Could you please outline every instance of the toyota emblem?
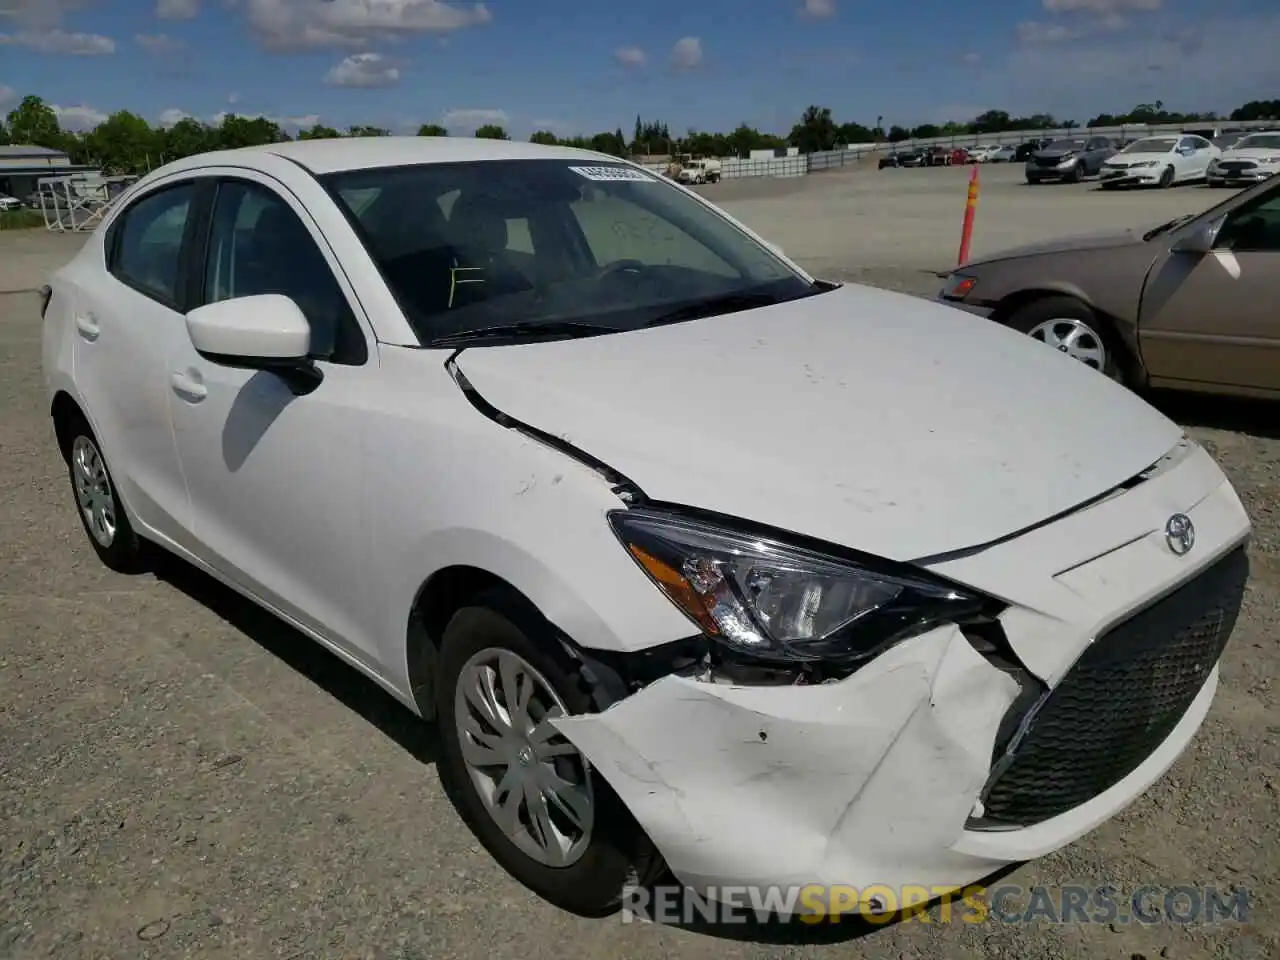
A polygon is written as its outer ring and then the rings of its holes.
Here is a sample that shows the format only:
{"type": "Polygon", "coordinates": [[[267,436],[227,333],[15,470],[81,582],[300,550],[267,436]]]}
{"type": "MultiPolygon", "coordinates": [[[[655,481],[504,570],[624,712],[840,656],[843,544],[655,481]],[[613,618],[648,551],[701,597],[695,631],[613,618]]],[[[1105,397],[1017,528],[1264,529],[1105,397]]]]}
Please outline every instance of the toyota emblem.
{"type": "Polygon", "coordinates": [[[1170,517],[1165,526],[1165,533],[1166,541],[1171,551],[1176,555],[1181,556],[1186,554],[1193,548],[1195,541],[1195,527],[1190,518],[1184,514],[1179,513],[1170,517]]]}

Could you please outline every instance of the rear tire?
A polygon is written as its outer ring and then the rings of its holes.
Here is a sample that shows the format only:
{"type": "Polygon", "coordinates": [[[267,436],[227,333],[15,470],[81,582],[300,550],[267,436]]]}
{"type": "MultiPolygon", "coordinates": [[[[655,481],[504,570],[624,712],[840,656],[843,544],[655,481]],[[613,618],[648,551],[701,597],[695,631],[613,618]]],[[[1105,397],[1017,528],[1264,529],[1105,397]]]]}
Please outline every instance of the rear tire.
{"type": "Polygon", "coordinates": [[[139,572],[143,567],[142,543],[132,528],[98,441],[84,416],[78,412],[69,416],[63,434],[65,445],[63,452],[78,514],[90,544],[103,564],[116,572],[128,574],[139,572]]]}
{"type": "Polygon", "coordinates": [[[1112,331],[1090,306],[1071,296],[1048,296],[1030,302],[1016,309],[1003,321],[1005,325],[1075,358],[1120,384],[1126,382],[1126,372],[1121,360],[1122,348],[1112,331]]]}
{"type": "Polygon", "coordinates": [[[652,883],[666,869],[661,857],[613,790],[559,733],[543,738],[549,727],[542,718],[561,708],[570,715],[594,712],[585,680],[543,619],[519,596],[508,590],[491,590],[472,599],[452,617],[442,636],[439,666],[439,729],[441,748],[438,770],[443,786],[464,821],[496,861],[525,886],[553,904],[580,916],[603,917],[619,910],[627,887],[652,883]],[[534,783],[535,803],[550,811],[541,823],[554,825],[558,840],[573,835],[567,854],[560,843],[542,843],[530,799],[522,786],[501,787],[510,777],[534,783]],[[468,693],[493,670],[492,700],[500,708],[498,724],[486,719],[468,693]],[[575,788],[549,794],[541,787],[547,775],[575,788]],[[502,715],[528,718],[529,723],[501,724],[502,715]],[[575,818],[567,818],[572,807],[555,798],[573,794],[575,818]],[[506,827],[498,822],[503,810],[514,810],[506,827]],[[552,745],[565,753],[552,757],[541,753],[552,745]],[[527,702],[524,710],[509,701],[514,699],[527,702]],[[534,735],[519,732],[532,726],[534,735]]]}

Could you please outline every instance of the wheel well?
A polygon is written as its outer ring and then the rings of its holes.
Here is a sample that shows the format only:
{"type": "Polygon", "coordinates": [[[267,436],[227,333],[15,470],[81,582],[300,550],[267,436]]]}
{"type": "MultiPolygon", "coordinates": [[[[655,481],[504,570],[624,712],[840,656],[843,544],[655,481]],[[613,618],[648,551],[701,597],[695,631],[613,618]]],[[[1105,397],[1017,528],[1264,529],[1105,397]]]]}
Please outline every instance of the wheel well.
{"type": "Polygon", "coordinates": [[[64,459],[68,458],[71,439],[68,431],[74,419],[83,418],[83,413],[78,405],[66,391],[59,391],[55,396],[52,402],[50,412],[54,425],[55,435],[59,449],[64,459]]]}
{"type": "Polygon", "coordinates": [[[1141,373],[1134,349],[1121,332],[1121,325],[1115,317],[1068,291],[1041,288],[1016,291],[1000,300],[990,319],[1003,324],[1017,311],[1036,301],[1053,297],[1067,297],[1085,303],[1098,319],[1103,333],[1108,335],[1124,370],[1125,379],[1130,382],[1141,373]]]}
{"type": "Polygon", "coordinates": [[[497,588],[509,591],[528,602],[516,588],[501,578],[480,568],[465,566],[453,566],[437,571],[420,587],[408,620],[406,636],[408,673],[413,696],[423,716],[429,719],[435,715],[434,673],[444,631],[453,615],[479,593],[497,588]]]}

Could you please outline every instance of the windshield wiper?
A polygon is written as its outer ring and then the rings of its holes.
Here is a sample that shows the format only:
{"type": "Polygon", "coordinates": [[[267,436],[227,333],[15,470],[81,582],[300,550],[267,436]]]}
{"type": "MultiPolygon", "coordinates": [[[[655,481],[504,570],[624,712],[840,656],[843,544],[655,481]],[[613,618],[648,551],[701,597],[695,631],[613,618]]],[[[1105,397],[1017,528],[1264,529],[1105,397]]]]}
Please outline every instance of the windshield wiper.
{"type": "Polygon", "coordinates": [[[1175,218],[1152,229],[1143,235],[1143,240],[1148,241],[1159,235],[1172,229],[1192,219],[1196,215],[1192,214],[1188,214],[1175,218]]]}
{"type": "Polygon", "coordinates": [[[714,297],[694,302],[662,314],[647,322],[644,326],[649,327],[729,313],[742,310],[771,305],[781,302],[781,298],[773,294],[759,293],[743,293],[739,292],[714,297]]]}
{"type": "Polygon", "coordinates": [[[477,340],[502,339],[531,334],[544,334],[554,336],[574,336],[607,331],[618,331],[616,327],[584,321],[524,321],[513,323],[486,327],[444,335],[428,341],[426,347],[447,347],[477,340]]]}

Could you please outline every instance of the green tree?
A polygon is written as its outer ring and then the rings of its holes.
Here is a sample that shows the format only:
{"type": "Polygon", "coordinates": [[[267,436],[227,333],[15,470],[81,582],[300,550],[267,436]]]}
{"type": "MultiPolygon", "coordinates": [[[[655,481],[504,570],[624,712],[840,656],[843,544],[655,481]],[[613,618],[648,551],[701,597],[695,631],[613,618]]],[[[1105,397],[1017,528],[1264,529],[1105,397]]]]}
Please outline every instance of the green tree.
{"type": "Polygon", "coordinates": [[[161,164],[162,138],[141,116],[128,111],[117,111],[85,136],[86,150],[108,174],[140,174],[161,164]]]}
{"type": "Polygon", "coordinates": [[[203,153],[218,148],[214,130],[194,118],[184,118],[177,123],[162,132],[159,137],[166,160],[178,159],[203,153]]]}
{"type": "Polygon", "coordinates": [[[812,105],[805,110],[800,121],[792,129],[788,138],[791,145],[797,147],[802,154],[830,150],[835,148],[837,128],[829,108],[812,105]]]}
{"type": "Polygon", "coordinates": [[[216,137],[219,148],[230,149],[252,146],[261,146],[283,141],[287,138],[278,124],[263,117],[248,118],[233,114],[224,115],[221,123],[216,130],[216,137]]]}
{"type": "Polygon", "coordinates": [[[444,126],[437,124],[432,123],[421,125],[417,132],[417,136],[429,137],[448,136],[448,131],[444,126]]]}
{"type": "Polygon", "coordinates": [[[541,130],[534,132],[530,137],[530,142],[545,145],[556,145],[560,142],[555,135],[549,131],[541,130]]]}
{"type": "Polygon", "coordinates": [[[504,128],[496,124],[486,124],[479,127],[474,134],[475,138],[502,140],[509,140],[510,138],[504,128]]]}
{"type": "Polygon", "coordinates": [[[335,128],[316,123],[310,127],[305,129],[299,130],[297,140],[334,139],[340,138],[344,135],[335,128]]]}
{"type": "Polygon", "coordinates": [[[23,98],[17,107],[8,113],[7,118],[8,135],[12,143],[45,147],[51,149],[65,149],[63,133],[55,112],[39,97],[30,95],[23,98]]]}
{"type": "Polygon", "coordinates": [[[374,126],[362,125],[354,125],[349,128],[347,135],[351,137],[383,137],[390,136],[390,130],[374,126]]]}
{"type": "Polygon", "coordinates": [[[0,121],[0,145],[6,145],[10,143],[9,133],[6,124],[2,121],[0,121]]]}

